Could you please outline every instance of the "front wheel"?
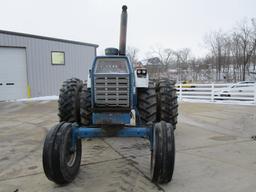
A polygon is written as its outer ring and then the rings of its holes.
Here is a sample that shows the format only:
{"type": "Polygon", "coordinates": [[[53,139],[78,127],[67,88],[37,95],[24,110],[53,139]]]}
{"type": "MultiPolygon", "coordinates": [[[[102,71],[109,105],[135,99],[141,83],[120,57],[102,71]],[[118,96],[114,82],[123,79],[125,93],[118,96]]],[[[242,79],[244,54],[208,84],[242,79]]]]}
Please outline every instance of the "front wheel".
{"type": "Polygon", "coordinates": [[[161,184],[170,182],[172,178],[174,168],[175,158],[175,147],[174,130],[172,124],[162,121],[155,124],[153,130],[153,145],[151,153],[151,178],[152,182],[159,183],[161,184]]]}
{"type": "Polygon", "coordinates": [[[45,174],[48,179],[58,184],[65,184],[69,183],[74,180],[79,171],[81,159],[81,140],[77,140],[75,150],[71,150],[72,132],[72,123],[67,123],[61,122],[51,129],[47,135],[44,143],[43,152],[43,166],[45,174]]]}

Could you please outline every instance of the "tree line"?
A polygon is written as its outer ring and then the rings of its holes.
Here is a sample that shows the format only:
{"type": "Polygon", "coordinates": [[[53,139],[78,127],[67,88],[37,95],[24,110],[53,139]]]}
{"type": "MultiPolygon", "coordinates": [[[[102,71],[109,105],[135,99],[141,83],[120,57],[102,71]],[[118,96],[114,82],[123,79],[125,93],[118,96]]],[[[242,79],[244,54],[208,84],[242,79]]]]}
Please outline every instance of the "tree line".
{"type": "Polygon", "coordinates": [[[194,57],[190,49],[186,48],[178,50],[174,50],[170,48],[161,48],[163,47],[154,48],[150,51],[146,58],[140,61],[138,59],[138,49],[134,48],[128,48],[128,56],[134,64],[142,63],[150,72],[154,76],[165,76],[180,82],[185,80],[195,82],[206,81],[210,82],[213,81],[234,82],[255,79],[256,75],[256,18],[246,19],[239,23],[231,30],[227,32],[224,32],[220,30],[208,33],[203,40],[204,44],[208,51],[208,54],[201,58],[194,57]]]}

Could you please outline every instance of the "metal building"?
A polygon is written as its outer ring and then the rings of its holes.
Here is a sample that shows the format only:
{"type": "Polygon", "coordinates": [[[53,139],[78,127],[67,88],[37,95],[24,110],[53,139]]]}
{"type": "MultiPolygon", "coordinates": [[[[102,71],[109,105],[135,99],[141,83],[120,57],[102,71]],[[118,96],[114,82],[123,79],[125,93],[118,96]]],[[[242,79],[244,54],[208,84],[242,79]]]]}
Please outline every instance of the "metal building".
{"type": "Polygon", "coordinates": [[[89,67],[92,63],[93,60],[96,55],[96,49],[99,45],[94,44],[53,38],[34,35],[0,30],[0,100],[8,100],[22,98],[42,96],[57,95],[60,87],[64,80],[72,77],[76,77],[83,80],[87,79],[89,67]]]}

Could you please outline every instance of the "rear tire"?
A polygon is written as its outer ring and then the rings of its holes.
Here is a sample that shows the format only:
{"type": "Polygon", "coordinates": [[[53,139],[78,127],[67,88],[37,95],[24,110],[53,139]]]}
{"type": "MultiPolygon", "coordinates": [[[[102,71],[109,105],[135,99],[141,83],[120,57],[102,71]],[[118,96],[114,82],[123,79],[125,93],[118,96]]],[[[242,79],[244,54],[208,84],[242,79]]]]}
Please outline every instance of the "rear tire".
{"type": "Polygon", "coordinates": [[[162,121],[155,124],[153,130],[153,148],[151,154],[151,178],[152,182],[163,184],[171,181],[174,169],[175,159],[175,147],[174,130],[172,124],[162,121]]]}
{"type": "Polygon", "coordinates": [[[91,90],[87,88],[87,84],[84,84],[82,88],[80,100],[80,112],[81,120],[81,124],[86,125],[87,125],[91,124],[92,120],[91,103],[91,90]]]}
{"type": "Polygon", "coordinates": [[[81,159],[81,140],[77,140],[75,152],[70,150],[72,135],[72,124],[66,123],[61,122],[51,129],[46,138],[44,143],[43,154],[43,166],[45,174],[48,179],[58,184],[65,184],[69,183],[74,180],[79,171],[81,159]]]}
{"type": "Polygon", "coordinates": [[[157,118],[157,95],[155,85],[156,84],[152,81],[154,80],[149,80],[149,87],[147,88],[141,88],[137,90],[138,98],[138,102],[137,100],[138,105],[139,117],[141,117],[136,119],[141,120],[140,124],[145,125],[150,122],[152,123],[156,122],[157,118]]]}
{"type": "Polygon", "coordinates": [[[174,82],[168,79],[160,79],[157,83],[157,88],[156,86],[158,97],[158,106],[157,104],[158,110],[157,108],[158,113],[157,120],[158,122],[163,121],[167,122],[172,124],[174,129],[176,129],[177,120],[178,112],[178,106],[177,99],[176,90],[174,82]]]}
{"type": "Polygon", "coordinates": [[[177,120],[178,112],[178,108],[176,92],[175,86],[173,82],[167,79],[161,79],[155,82],[154,84],[153,80],[149,80],[149,87],[147,88],[143,88],[137,89],[138,98],[137,105],[139,113],[137,120],[141,119],[141,125],[145,125],[150,122],[154,123],[162,121],[164,121],[172,124],[174,129],[176,129],[177,120]]]}
{"type": "Polygon", "coordinates": [[[72,78],[63,82],[63,84],[60,90],[59,98],[58,103],[58,107],[59,111],[58,115],[60,119],[60,122],[64,121],[67,122],[76,122],[80,123],[81,118],[80,117],[80,94],[82,89],[82,85],[83,85],[81,80],[76,78],[72,78]]]}

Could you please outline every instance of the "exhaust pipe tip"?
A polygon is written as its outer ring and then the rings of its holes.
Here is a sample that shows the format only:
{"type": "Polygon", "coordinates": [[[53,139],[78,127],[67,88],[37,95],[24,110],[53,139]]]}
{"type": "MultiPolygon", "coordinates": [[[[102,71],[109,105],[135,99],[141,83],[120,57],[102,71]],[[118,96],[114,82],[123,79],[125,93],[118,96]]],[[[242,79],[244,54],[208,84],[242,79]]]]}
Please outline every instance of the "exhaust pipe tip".
{"type": "Polygon", "coordinates": [[[126,11],[128,7],[125,5],[123,5],[122,8],[123,11],[126,11]]]}

